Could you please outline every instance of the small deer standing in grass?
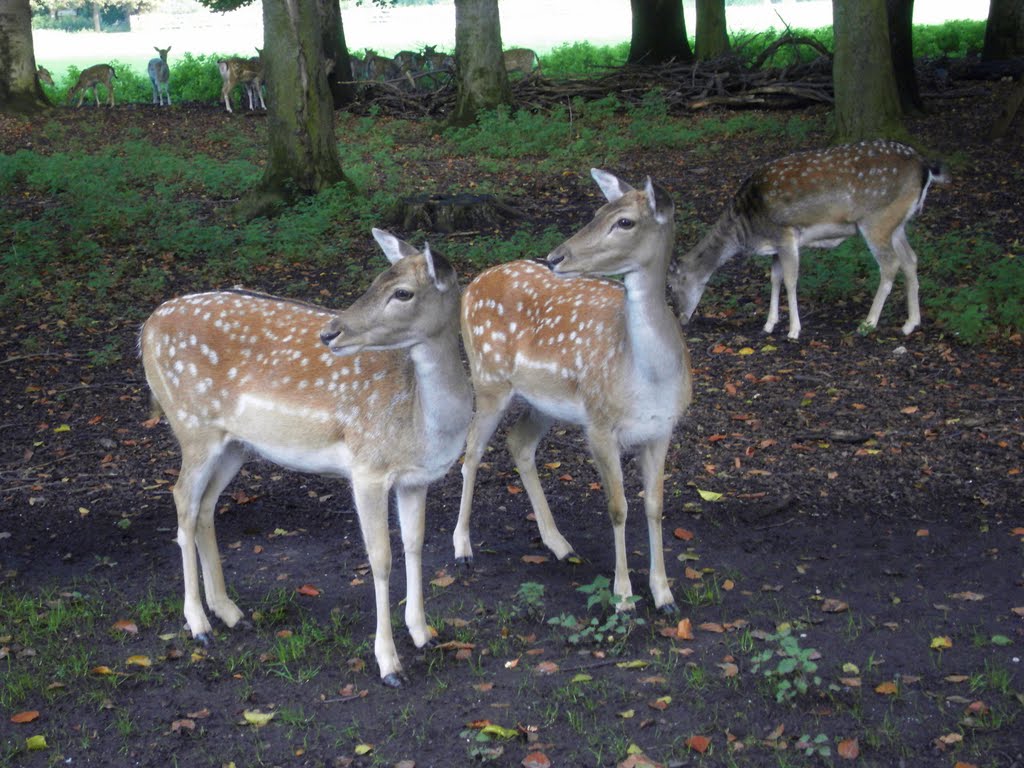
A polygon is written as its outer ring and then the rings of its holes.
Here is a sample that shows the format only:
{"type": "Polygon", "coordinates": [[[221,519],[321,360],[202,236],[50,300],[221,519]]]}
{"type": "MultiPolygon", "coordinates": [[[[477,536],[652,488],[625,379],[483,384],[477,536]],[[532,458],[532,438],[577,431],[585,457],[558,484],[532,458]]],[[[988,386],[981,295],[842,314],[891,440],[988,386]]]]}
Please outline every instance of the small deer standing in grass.
{"type": "Polygon", "coordinates": [[[244,94],[243,98],[248,98],[250,112],[254,110],[257,101],[262,109],[267,109],[262,94],[262,84],[263,70],[261,58],[259,56],[246,59],[234,57],[218,61],[218,67],[222,80],[222,98],[229,113],[233,112],[231,105],[231,94],[236,85],[242,85],[244,94]]]}
{"type": "Polygon", "coordinates": [[[504,64],[507,73],[519,72],[525,78],[529,78],[535,74],[542,77],[541,62],[535,51],[525,48],[514,48],[503,52],[504,64]]]}
{"type": "Polygon", "coordinates": [[[142,326],[140,345],[146,379],[182,450],[181,470],[174,488],[185,587],[184,614],[194,638],[207,644],[213,631],[199,597],[199,565],[209,608],[231,628],[244,616],[227,594],[214,532],[216,501],[251,453],[297,471],[348,477],[373,576],[376,605],[375,654],[384,684],[401,686],[402,666],[392,637],[389,594],[390,558],[388,496],[395,491],[406,565],[406,624],[417,648],[432,640],[424,615],[421,568],[427,485],[443,476],[460,455],[472,413],[472,394],[460,355],[458,331],[459,290],[455,270],[426,246],[421,252],[381,229],[373,233],[392,265],[346,310],[333,312],[311,305],[248,292],[224,291],[185,296],[163,303],[142,326]]]}
{"type": "Polygon", "coordinates": [[[164,49],[154,47],[160,57],[151,59],[148,64],[148,72],[153,91],[153,103],[162,106],[166,97],[167,106],[172,105],[169,93],[169,82],[170,74],[167,59],[171,47],[164,49]]]}
{"type": "Polygon", "coordinates": [[[40,82],[53,86],[54,84],[51,73],[44,67],[39,66],[37,70],[37,78],[40,82]]]}
{"type": "Polygon", "coordinates": [[[81,72],[77,81],[69,90],[67,95],[68,103],[74,100],[75,94],[80,95],[76,107],[81,107],[87,92],[91,87],[96,103],[96,107],[100,106],[100,101],[98,93],[98,85],[103,84],[107,90],[109,107],[115,106],[113,80],[117,78],[113,67],[108,64],[97,64],[89,67],[81,72]]]}
{"type": "Polygon", "coordinates": [[[634,189],[610,173],[595,169],[591,173],[609,201],[587,226],[547,255],[548,267],[519,260],[483,271],[465,290],[462,308],[462,331],[476,397],[476,413],[468,435],[459,518],[452,538],[458,562],[473,560],[469,528],[476,475],[485,447],[514,396],[524,398],[529,408],[508,433],[508,445],[533,508],[543,542],[561,560],[574,550],[557,529],[539,480],[535,454],[539,442],[556,419],[582,425],[605,491],[614,535],[615,563],[614,592],[621,610],[632,606],[625,542],[626,503],[620,453],[625,448],[637,448],[642,475],[649,541],[650,587],[655,606],[670,611],[675,605],[665,571],[662,540],[664,463],[674,427],[690,403],[692,387],[688,352],[678,323],[666,300],[666,276],[674,241],[673,204],[668,194],[648,179],[643,189],[634,189]],[[622,283],[582,275],[623,275],[622,283]]]}
{"type": "Polygon", "coordinates": [[[950,178],[944,164],[928,162],[908,146],[892,141],[876,140],[789,155],[761,167],[744,182],[710,231],[695,247],[672,264],[669,281],[682,318],[689,321],[713,272],[736,254],[773,256],[770,305],[764,333],[772,333],[779,319],[780,283],[785,283],[788,302],[790,339],[798,339],[801,328],[796,294],[801,246],[832,248],[859,231],[880,267],[880,283],[863,327],[866,331],[875,328],[898,271],[905,275],[908,318],[901,331],[908,336],[920,324],[919,291],[916,268],[917,258],[904,233],[908,221],[923,207],[930,183],[946,183],[950,178]]]}

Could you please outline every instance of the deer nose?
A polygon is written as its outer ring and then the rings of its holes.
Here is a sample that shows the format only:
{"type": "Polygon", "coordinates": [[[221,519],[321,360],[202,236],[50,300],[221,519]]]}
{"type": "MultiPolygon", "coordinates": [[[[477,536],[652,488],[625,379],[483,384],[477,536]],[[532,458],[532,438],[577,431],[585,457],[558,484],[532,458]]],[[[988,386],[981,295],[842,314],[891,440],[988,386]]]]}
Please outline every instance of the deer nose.
{"type": "Polygon", "coordinates": [[[320,337],[321,341],[324,345],[329,347],[331,342],[340,335],[340,329],[335,329],[333,324],[326,326],[322,332],[321,330],[320,337]]]}
{"type": "Polygon", "coordinates": [[[548,254],[546,261],[548,266],[552,269],[565,260],[567,254],[567,250],[564,246],[560,246],[548,254]]]}

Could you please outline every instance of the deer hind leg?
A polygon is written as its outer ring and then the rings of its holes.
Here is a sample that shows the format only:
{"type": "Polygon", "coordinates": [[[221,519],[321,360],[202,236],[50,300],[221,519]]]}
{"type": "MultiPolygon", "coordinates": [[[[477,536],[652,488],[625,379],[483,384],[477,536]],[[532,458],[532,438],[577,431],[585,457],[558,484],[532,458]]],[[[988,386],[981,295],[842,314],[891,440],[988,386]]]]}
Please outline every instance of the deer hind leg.
{"type": "MultiPolygon", "coordinates": [[[[180,473],[173,490],[178,520],[177,540],[182,556],[184,591],[184,614],[192,636],[206,645],[212,636],[212,627],[203,609],[200,597],[197,528],[209,487],[215,474],[222,452],[214,438],[203,442],[182,443],[182,460],[180,473]]],[[[204,529],[201,535],[205,539],[214,532],[211,526],[204,529]]],[[[206,547],[203,555],[205,568],[208,551],[206,547]]]]}
{"type": "Polygon", "coordinates": [[[588,439],[595,464],[604,486],[607,499],[609,516],[612,524],[615,553],[615,573],[613,587],[613,594],[620,599],[616,607],[618,611],[631,610],[635,607],[631,599],[633,595],[627,561],[625,539],[625,527],[627,515],[627,505],[624,492],[620,453],[617,438],[611,433],[605,430],[588,430],[588,439]]]}
{"type": "MultiPolygon", "coordinates": [[[[886,301],[891,292],[895,279],[900,267],[895,234],[882,225],[862,224],[860,230],[879,267],[880,273],[879,285],[864,325],[868,329],[876,328],[886,301]]],[[[917,293],[916,260],[915,255],[913,288],[908,274],[908,306],[913,300],[916,308],[917,293]]],[[[910,324],[912,318],[908,318],[907,325],[910,324]]],[[[919,321],[919,312],[915,321],[919,321]]]]}
{"type": "Polygon", "coordinates": [[[553,423],[553,419],[531,407],[511,428],[508,435],[508,447],[514,459],[522,481],[529,497],[543,543],[560,561],[574,554],[573,548],[560,532],[555,522],[539,479],[536,464],[536,451],[538,444],[553,423]]]}
{"type": "Polygon", "coordinates": [[[462,470],[463,483],[459,515],[453,534],[453,543],[456,562],[461,565],[472,564],[473,556],[470,532],[470,524],[477,471],[487,445],[497,426],[511,397],[511,391],[507,389],[499,393],[488,393],[477,385],[475,413],[468,432],[466,447],[462,470]]]}
{"type": "Polygon", "coordinates": [[[639,453],[639,462],[641,467],[644,487],[644,500],[648,529],[650,554],[650,587],[655,606],[667,613],[674,612],[676,608],[665,570],[662,532],[664,493],[664,467],[670,438],[666,437],[644,445],[639,453]]]}
{"type": "Polygon", "coordinates": [[[909,335],[920,325],[921,321],[919,302],[919,284],[917,274],[917,256],[907,240],[905,229],[901,225],[893,235],[893,244],[899,259],[899,263],[905,277],[908,318],[901,330],[904,335],[909,335]]]}
{"type": "Polygon", "coordinates": [[[408,488],[397,488],[396,495],[405,561],[406,579],[406,594],[405,623],[415,644],[419,649],[429,644],[433,637],[426,622],[422,586],[422,553],[425,529],[426,486],[408,488]]]}
{"type": "Polygon", "coordinates": [[[198,522],[196,530],[196,544],[203,575],[203,582],[206,600],[209,609],[229,627],[234,627],[244,614],[228,596],[215,535],[215,511],[217,500],[245,462],[245,450],[236,443],[231,443],[224,450],[212,471],[200,503],[198,522]]]}
{"type": "Polygon", "coordinates": [[[402,667],[393,638],[390,615],[389,584],[392,561],[388,524],[388,489],[383,482],[361,479],[354,475],[352,484],[357,513],[373,577],[376,609],[376,623],[374,651],[383,684],[392,687],[402,687],[402,667]]]}

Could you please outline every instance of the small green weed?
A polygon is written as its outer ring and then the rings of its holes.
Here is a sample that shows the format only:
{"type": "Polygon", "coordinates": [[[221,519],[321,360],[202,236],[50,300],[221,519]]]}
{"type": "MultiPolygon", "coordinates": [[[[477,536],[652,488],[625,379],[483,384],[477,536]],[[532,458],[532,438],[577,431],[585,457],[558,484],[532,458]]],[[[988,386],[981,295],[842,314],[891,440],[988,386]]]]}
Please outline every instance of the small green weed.
{"type": "Polygon", "coordinates": [[[797,696],[807,693],[812,686],[820,686],[822,681],[817,672],[818,666],[814,659],[818,654],[813,648],[801,648],[790,627],[783,625],[776,634],[770,635],[765,640],[768,647],[751,658],[751,670],[755,673],[760,672],[773,687],[776,701],[780,703],[794,701],[797,696]]]}
{"type": "MultiPolygon", "coordinates": [[[[548,624],[566,630],[568,642],[575,645],[588,643],[592,644],[610,646],[614,651],[620,648],[635,627],[645,625],[645,620],[634,615],[629,611],[617,611],[619,600],[609,589],[610,581],[606,576],[597,576],[591,584],[580,586],[576,590],[588,595],[587,604],[588,611],[598,608],[598,615],[587,620],[578,618],[571,614],[561,614],[548,620],[548,624]]],[[[640,599],[633,595],[626,601],[634,605],[640,599]]]]}

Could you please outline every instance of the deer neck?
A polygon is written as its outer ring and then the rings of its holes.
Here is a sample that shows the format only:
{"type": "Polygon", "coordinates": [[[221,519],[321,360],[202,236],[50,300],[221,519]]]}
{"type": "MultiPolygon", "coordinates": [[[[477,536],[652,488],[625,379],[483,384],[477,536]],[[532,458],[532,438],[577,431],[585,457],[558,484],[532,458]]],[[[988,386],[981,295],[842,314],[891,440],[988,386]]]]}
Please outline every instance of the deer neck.
{"type": "Polygon", "coordinates": [[[673,239],[670,232],[669,238],[658,246],[659,256],[648,268],[627,273],[624,277],[626,330],[634,364],[646,377],[659,379],[668,376],[678,376],[682,365],[681,336],[676,318],[666,300],[667,268],[671,253],[673,239]]]}
{"type": "Polygon", "coordinates": [[[459,336],[449,328],[443,333],[412,346],[410,352],[416,383],[416,402],[425,433],[428,447],[433,447],[436,441],[447,435],[455,435],[466,432],[472,413],[472,394],[459,351],[459,336]]]}

